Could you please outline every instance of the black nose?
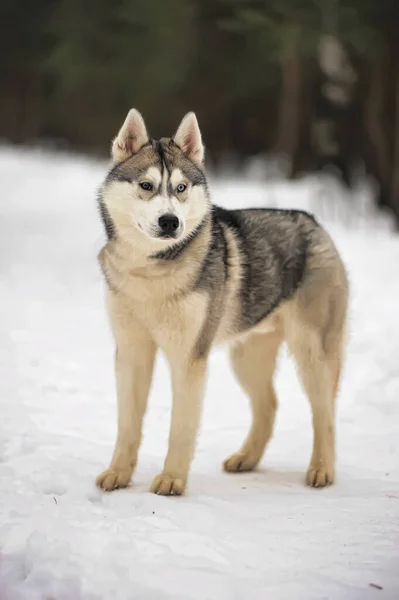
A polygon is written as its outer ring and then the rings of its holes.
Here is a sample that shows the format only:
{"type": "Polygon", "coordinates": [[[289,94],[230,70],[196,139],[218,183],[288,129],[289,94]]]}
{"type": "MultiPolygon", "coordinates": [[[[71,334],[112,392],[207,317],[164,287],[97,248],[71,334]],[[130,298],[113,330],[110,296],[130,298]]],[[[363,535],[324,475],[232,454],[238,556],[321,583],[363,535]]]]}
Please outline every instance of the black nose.
{"type": "Polygon", "coordinates": [[[178,217],[173,214],[166,214],[162,215],[159,219],[158,223],[161,230],[164,235],[172,236],[175,233],[179,226],[179,221],[178,217]]]}

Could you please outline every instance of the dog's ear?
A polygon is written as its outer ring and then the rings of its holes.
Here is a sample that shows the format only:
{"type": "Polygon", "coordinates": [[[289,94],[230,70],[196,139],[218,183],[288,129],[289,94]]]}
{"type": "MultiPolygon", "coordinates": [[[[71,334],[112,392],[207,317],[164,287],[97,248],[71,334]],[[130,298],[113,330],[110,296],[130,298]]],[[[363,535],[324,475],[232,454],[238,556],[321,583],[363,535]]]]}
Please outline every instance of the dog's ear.
{"type": "Polygon", "coordinates": [[[140,113],[140,112],[135,109],[131,109],[128,114],[117,136],[112,143],[111,155],[114,163],[120,162],[139,151],[149,140],[149,138],[143,118],[140,113]]]}
{"type": "Polygon", "coordinates": [[[173,141],[178,145],[191,161],[199,165],[203,163],[205,151],[202,141],[201,134],[196,116],[194,112],[188,112],[181,122],[178,129],[173,138],[173,141]]]}

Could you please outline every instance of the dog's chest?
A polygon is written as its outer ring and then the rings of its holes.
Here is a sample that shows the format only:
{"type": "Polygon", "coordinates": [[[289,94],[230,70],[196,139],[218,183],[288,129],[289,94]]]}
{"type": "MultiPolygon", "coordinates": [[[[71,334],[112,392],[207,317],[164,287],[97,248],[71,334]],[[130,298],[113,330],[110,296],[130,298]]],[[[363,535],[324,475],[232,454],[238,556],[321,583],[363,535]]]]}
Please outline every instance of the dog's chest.
{"type": "Polygon", "coordinates": [[[198,338],[206,318],[208,299],[205,294],[195,292],[187,296],[178,298],[156,295],[148,296],[148,300],[139,299],[135,296],[125,296],[125,300],[129,305],[131,312],[135,319],[141,323],[150,334],[153,340],[162,348],[167,351],[179,348],[184,352],[189,352],[198,338]]]}
{"type": "Polygon", "coordinates": [[[103,252],[100,259],[103,270],[112,293],[119,298],[127,311],[148,330],[155,341],[162,347],[166,348],[171,345],[190,346],[198,336],[205,320],[209,299],[207,295],[202,292],[192,290],[192,281],[188,270],[168,263],[145,264],[141,267],[133,266],[119,256],[103,252]]]}

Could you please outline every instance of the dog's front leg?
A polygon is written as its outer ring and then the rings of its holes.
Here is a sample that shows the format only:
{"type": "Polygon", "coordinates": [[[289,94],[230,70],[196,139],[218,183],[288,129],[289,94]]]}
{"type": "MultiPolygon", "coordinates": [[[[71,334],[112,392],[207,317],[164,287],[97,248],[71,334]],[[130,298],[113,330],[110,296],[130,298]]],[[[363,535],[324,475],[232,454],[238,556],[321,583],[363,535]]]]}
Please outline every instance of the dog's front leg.
{"type": "Polygon", "coordinates": [[[163,472],[154,478],[150,491],[160,495],[180,495],[185,491],[190,465],[194,454],[196,438],[200,421],[206,377],[206,360],[202,359],[186,360],[184,361],[171,361],[173,389],[173,404],[168,453],[165,462],[163,472]]]}
{"type": "Polygon", "coordinates": [[[98,476],[96,482],[99,487],[107,491],[123,487],[128,485],[137,462],[137,458],[142,432],[142,424],[152,378],[156,346],[145,331],[136,324],[120,321],[115,315],[111,315],[117,347],[115,366],[117,387],[118,407],[118,430],[117,439],[110,467],[98,476]]]}

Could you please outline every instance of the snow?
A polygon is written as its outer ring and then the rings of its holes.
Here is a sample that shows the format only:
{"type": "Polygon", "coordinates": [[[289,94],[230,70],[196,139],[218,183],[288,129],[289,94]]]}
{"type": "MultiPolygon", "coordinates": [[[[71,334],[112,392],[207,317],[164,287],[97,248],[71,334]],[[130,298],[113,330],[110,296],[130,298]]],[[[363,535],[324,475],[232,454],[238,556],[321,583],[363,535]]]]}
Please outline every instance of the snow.
{"type": "Polygon", "coordinates": [[[112,366],[113,347],[103,304],[103,285],[95,257],[104,240],[93,197],[107,165],[82,157],[0,148],[0,229],[1,267],[0,290],[0,600],[128,600],[132,599],[237,600],[358,600],[399,598],[399,238],[392,233],[389,219],[375,216],[367,189],[362,187],[345,203],[342,189],[311,179],[294,184],[260,183],[252,172],[246,180],[216,180],[212,187],[215,201],[226,206],[271,205],[310,208],[328,225],[348,266],[352,287],[348,356],[338,406],[338,476],[335,486],[324,490],[307,489],[302,483],[311,452],[310,410],[285,351],[281,355],[277,383],[280,404],[275,435],[257,472],[232,476],[221,471],[221,461],[240,446],[250,422],[247,401],[230,374],[224,351],[216,351],[212,358],[202,427],[187,494],[180,498],[158,497],[147,492],[153,476],[159,472],[165,457],[171,400],[168,370],[161,356],[158,361],[145,424],[144,441],[132,487],[105,495],[94,487],[94,477],[107,466],[115,441],[116,411],[112,366]]]}

